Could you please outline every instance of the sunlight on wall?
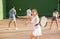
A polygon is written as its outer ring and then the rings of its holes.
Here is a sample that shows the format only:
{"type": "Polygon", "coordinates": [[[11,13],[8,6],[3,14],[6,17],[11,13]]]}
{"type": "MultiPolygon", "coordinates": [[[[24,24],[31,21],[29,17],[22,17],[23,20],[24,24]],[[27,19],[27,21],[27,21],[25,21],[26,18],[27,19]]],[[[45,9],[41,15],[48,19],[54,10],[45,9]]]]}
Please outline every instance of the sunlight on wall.
{"type": "Polygon", "coordinates": [[[0,0],[0,20],[4,19],[3,18],[3,3],[2,2],[4,1],[0,0]]]}

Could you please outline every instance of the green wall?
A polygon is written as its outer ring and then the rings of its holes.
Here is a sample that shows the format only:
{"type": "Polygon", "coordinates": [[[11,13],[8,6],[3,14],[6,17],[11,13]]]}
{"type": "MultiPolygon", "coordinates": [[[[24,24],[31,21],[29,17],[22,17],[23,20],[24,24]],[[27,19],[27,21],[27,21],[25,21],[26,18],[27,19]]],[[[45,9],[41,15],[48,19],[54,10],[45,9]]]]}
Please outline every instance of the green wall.
{"type": "MultiPolygon", "coordinates": [[[[6,10],[7,14],[8,14],[9,10],[10,10],[12,5],[15,5],[17,11],[17,15],[23,16],[27,14],[26,13],[27,8],[32,8],[30,9],[36,8],[38,12],[40,17],[44,15],[50,17],[52,16],[52,12],[54,11],[54,8],[57,8],[58,0],[6,0],[6,5],[7,3],[6,8],[6,10]],[[21,11],[19,11],[19,8],[21,8],[21,11]]],[[[8,15],[7,15],[7,16],[8,16],[8,15]]]]}
{"type": "Polygon", "coordinates": [[[8,16],[5,15],[7,15],[6,10],[6,0],[3,0],[3,17],[4,19],[8,16]]]}
{"type": "Polygon", "coordinates": [[[60,11],[60,2],[59,4],[59,13],[60,11]]]}
{"type": "Polygon", "coordinates": [[[4,19],[3,18],[3,2],[4,1],[0,0],[0,20],[4,19]]]}

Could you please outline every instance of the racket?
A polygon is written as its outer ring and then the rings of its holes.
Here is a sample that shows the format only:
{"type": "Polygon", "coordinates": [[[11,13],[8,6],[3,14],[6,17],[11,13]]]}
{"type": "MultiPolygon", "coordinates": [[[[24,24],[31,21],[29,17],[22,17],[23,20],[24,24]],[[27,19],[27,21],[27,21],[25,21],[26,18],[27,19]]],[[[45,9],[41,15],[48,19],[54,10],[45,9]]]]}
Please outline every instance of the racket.
{"type": "Polygon", "coordinates": [[[40,21],[40,25],[43,27],[46,27],[47,23],[47,18],[44,16],[42,16],[40,21]]]}

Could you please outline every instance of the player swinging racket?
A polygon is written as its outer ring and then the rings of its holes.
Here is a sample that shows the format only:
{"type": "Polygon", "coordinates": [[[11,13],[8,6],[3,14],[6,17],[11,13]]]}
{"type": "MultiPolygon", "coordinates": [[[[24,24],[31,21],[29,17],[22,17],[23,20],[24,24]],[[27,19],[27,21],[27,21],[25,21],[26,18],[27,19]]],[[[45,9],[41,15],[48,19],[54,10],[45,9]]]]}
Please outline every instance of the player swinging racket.
{"type": "Polygon", "coordinates": [[[39,19],[38,14],[36,9],[32,9],[32,23],[34,27],[34,29],[31,35],[31,39],[38,39],[38,37],[42,35],[41,28],[40,24],[37,23],[39,23],[39,19]]]}

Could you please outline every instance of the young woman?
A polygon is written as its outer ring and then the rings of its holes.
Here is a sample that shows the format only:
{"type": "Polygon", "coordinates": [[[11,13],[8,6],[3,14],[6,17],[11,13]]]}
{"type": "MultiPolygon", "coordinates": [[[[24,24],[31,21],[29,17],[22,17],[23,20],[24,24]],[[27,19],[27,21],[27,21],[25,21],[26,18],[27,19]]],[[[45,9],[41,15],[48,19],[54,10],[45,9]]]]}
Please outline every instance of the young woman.
{"type": "Polygon", "coordinates": [[[41,26],[39,24],[39,19],[38,14],[36,9],[32,9],[32,23],[34,27],[34,29],[31,35],[31,39],[38,39],[38,37],[42,35],[41,28],[41,26]]]}

